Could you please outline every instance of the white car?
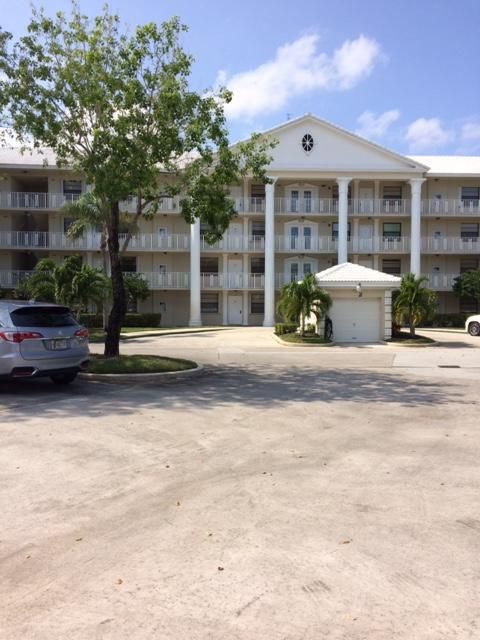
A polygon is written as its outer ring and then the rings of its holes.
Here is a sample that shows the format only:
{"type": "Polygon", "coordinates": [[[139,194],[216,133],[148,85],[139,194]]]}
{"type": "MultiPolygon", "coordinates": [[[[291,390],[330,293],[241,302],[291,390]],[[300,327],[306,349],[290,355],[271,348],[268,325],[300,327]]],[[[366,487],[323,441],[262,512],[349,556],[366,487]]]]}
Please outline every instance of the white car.
{"type": "Polygon", "coordinates": [[[480,336],[480,314],[472,315],[472,316],[468,317],[465,323],[465,328],[468,333],[472,336],[480,336]]]}

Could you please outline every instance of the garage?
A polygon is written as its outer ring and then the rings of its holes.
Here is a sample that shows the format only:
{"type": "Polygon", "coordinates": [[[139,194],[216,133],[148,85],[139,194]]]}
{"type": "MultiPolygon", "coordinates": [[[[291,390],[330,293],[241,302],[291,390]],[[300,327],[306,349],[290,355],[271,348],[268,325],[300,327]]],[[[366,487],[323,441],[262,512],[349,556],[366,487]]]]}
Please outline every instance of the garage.
{"type": "Polygon", "coordinates": [[[329,313],[333,327],[333,338],[335,342],[375,342],[384,338],[381,334],[380,319],[380,299],[368,299],[358,298],[336,299],[334,297],[332,307],[329,313]]]}
{"type": "MultiPolygon", "coordinates": [[[[331,295],[332,305],[328,315],[332,321],[333,341],[340,343],[369,343],[391,339],[392,311],[392,291],[400,286],[401,278],[372,269],[359,264],[346,262],[332,267],[316,274],[317,283],[331,295]]],[[[321,335],[323,328],[321,322],[318,330],[321,335]]]]}

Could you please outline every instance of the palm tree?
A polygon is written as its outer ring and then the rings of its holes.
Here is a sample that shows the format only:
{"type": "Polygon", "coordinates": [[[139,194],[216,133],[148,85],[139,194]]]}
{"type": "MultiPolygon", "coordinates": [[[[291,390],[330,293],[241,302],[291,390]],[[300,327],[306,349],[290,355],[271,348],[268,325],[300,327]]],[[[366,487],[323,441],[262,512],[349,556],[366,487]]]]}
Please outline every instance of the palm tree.
{"type": "Polygon", "coordinates": [[[100,306],[105,290],[108,290],[108,280],[101,270],[82,263],[81,256],[70,256],[61,263],[55,263],[51,258],[44,258],[38,262],[29,278],[23,282],[17,290],[19,295],[47,302],[52,302],[69,306],[77,317],[91,303],[100,306]]]}
{"type": "Polygon", "coordinates": [[[435,292],[425,287],[424,284],[429,279],[424,276],[416,276],[412,273],[408,273],[403,276],[401,282],[400,289],[395,298],[393,308],[395,321],[401,324],[406,324],[409,328],[411,337],[414,338],[416,326],[429,317],[435,311],[437,304],[437,296],[435,292]]]}
{"type": "Polygon", "coordinates": [[[332,303],[331,299],[328,293],[318,286],[314,274],[311,273],[304,276],[303,281],[294,281],[284,285],[281,291],[280,299],[277,305],[277,309],[286,321],[296,322],[300,324],[301,335],[304,336],[306,318],[313,315],[318,319],[324,317],[330,308],[332,303]]]}

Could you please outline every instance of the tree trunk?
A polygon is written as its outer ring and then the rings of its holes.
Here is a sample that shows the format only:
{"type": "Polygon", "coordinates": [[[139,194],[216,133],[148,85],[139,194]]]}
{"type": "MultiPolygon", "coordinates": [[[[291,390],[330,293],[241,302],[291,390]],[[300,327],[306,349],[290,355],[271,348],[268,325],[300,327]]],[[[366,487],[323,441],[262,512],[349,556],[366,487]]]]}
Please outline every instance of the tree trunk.
{"type": "MultiPolygon", "coordinates": [[[[102,226],[100,246],[102,260],[102,267],[105,275],[108,275],[109,269],[108,261],[107,242],[108,233],[105,222],[102,226]]],[[[102,325],[105,332],[107,331],[109,310],[108,312],[109,302],[109,298],[108,293],[109,292],[105,291],[102,301],[102,325]]]]}
{"type": "Polygon", "coordinates": [[[409,320],[410,336],[411,338],[415,338],[415,324],[412,317],[410,317],[409,320]]]}
{"type": "Polygon", "coordinates": [[[126,298],[120,260],[118,229],[119,229],[119,203],[117,202],[112,205],[110,227],[108,230],[108,248],[110,260],[113,302],[108,321],[104,355],[108,358],[117,357],[119,353],[120,332],[126,311],[126,298]]]}

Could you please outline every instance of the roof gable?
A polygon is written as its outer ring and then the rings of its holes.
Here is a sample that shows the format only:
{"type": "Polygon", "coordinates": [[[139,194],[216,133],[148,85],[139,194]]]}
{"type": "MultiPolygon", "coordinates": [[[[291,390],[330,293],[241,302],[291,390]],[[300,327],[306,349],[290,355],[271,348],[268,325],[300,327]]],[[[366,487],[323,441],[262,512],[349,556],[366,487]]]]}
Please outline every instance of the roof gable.
{"type": "Polygon", "coordinates": [[[316,274],[316,280],[319,285],[327,287],[336,287],[338,288],[354,286],[360,284],[365,287],[370,287],[397,288],[400,284],[401,278],[373,269],[354,263],[347,262],[331,267],[316,274]]]}
{"type": "Polygon", "coordinates": [[[429,168],[413,159],[402,156],[311,115],[307,115],[287,122],[263,133],[278,139],[278,144],[271,154],[273,158],[269,168],[273,170],[287,170],[335,172],[381,172],[422,174],[429,168]],[[302,147],[302,139],[305,134],[310,134],[313,138],[313,148],[307,153],[302,147]]]}

